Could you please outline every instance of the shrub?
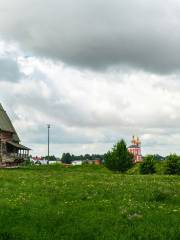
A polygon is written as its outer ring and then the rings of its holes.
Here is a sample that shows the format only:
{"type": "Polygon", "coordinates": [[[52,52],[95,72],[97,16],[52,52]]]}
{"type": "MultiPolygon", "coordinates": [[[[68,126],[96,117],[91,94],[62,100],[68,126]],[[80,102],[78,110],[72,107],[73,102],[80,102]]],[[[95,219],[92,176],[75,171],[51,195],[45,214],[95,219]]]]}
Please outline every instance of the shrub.
{"type": "Polygon", "coordinates": [[[150,201],[162,202],[166,200],[171,198],[171,194],[168,192],[167,192],[160,190],[155,190],[152,194],[152,198],[151,196],[150,201]]]}
{"type": "Polygon", "coordinates": [[[109,169],[115,171],[125,172],[126,171],[133,166],[133,155],[130,153],[129,153],[125,143],[124,140],[120,140],[113,148],[113,149],[106,154],[105,155],[105,166],[109,169]]]}
{"type": "Polygon", "coordinates": [[[62,163],[69,164],[71,164],[72,160],[72,157],[70,153],[63,153],[62,158],[61,159],[62,163]]]}
{"type": "Polygon", "coordinates": [[[18,159],[15,161],[20,164],[22,166],[30,166],[34,164],[35,163],[31,162],[30,157],[27,157],[27,159],[21,162],[20,163],[18,159]]]}
{"type": "Polygon", "coordinates": [[[149,155],[143,158],[145,159],[143,161],[140,165],[140,173],[143,174],[152,174],[156,172],[155,166],[155,162],[154,157],[153,155],[149,155]]]}
{"type": "Polygon", "coordinates": [[[176,174],[180,175],[180,156],[177,156],[176,154],[172,154],[170,155],[166,158],[167,160],[165,168],[165,174],[176,174]]]}

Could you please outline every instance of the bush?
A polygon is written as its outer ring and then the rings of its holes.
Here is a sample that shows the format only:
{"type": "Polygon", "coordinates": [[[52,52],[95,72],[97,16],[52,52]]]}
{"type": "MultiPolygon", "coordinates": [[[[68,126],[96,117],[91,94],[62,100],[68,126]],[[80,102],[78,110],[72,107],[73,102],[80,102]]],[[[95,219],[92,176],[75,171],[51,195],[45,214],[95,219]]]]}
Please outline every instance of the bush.
{"type": "Polygon", "coordinates": [[[71,164],[72,160],[72,157],[70,153],[63,153],[62,158],[61,159],[62,163],[69,164],[71,164]]]}
{"type": "Polygon", "coordinates": [[[143,158],[145,159],[143,161],[140,165],[140,173],[143,174],[152,174],[156,172],[155,165],[155,160],[153,155],[149,155],[143,158]]]}
{"type": "Polygon", "coordinates": [[[29,166],[34,164],[30,161],[30,157],[26,157],[28,158],[22,162],[20,162],[20,165],[23,166],[29,166]]]}
{"type": "Polygon", "coordinates": [[[176,154],[172,154],[170,155],[166,158],[167,160],[165,168],[165,174],[176,174],[180,175],[180,156],[177,156],[176,154]]]}
{"type": "Polygon", "coordinates": [[[152,194],[151,198],[149,200],[151,201],[162,202],[166,200],[171,198],[171,194],[168,192],[167,192],[160,190],[155,190],[152,194]]]}
{"type": "Polygon", "coordinates": [[[120,140],[113,148],[113,149],[106,154],[105,155],[105,166],[109,169],[115,171],[125,172],[133,166],[133,155],[130,153],[129,153],[125,143],[124,140],[120,140]]]}

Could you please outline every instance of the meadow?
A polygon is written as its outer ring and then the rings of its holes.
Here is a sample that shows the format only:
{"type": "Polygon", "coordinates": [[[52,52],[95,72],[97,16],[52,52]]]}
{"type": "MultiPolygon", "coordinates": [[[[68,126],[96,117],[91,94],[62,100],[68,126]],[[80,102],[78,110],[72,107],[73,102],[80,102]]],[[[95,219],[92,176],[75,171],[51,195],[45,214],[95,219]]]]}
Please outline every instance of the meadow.
{"type": "Polygon", "coordinates": [[[132,175],[113,173],[100,166],[78,166],[67,168],[57,165],[53,166],[46,166],[24,167],[17,169],[0,169],[0,240],[47,240],[95,240],[115,240],[119,239],[126,240],[142,239],[153,240],[174,240],[179,239],[180,233],[180,176],[152,175],[132,175]]]}

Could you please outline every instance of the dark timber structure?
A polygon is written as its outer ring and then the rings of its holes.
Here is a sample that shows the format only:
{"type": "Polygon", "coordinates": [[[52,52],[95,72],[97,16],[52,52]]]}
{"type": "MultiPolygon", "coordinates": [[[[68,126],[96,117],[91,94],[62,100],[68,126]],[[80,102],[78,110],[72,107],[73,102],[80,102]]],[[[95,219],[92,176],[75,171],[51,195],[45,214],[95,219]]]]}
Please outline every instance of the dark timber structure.
{"type": "Polygon", "coordinates": [[[15,129],[12,124],[7,114],[3,108],[1,104],[0,105],[0,166],[16,165],[24,161],[25,161],[29,154],[29,148],[24,146],[20,144],[20,140],[17,134],[15,129]]]}

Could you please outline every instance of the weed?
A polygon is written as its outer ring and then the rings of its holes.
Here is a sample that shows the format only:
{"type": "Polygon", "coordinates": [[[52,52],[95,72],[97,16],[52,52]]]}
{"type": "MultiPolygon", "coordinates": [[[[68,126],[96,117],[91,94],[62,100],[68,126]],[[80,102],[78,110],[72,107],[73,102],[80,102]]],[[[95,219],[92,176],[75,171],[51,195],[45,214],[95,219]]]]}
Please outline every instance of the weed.
{"type": "Polygon", "coordinates": [[[179,204],[180,200],[179,189],[179,176],[155,175],[137,175],[115,174],[110,172],[102,166],[78,166],[66,168],[60,165],[53,166],[24,166],[18,169],[0,169],[0,240],[78,240],[82,239],[99,240],[113,240],[156,239],[161,240],[178,239],[179,231],[179,221],[180,213],[179,204]]]}

